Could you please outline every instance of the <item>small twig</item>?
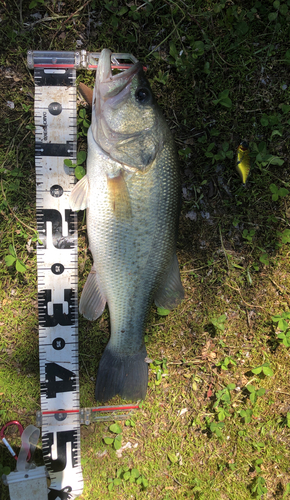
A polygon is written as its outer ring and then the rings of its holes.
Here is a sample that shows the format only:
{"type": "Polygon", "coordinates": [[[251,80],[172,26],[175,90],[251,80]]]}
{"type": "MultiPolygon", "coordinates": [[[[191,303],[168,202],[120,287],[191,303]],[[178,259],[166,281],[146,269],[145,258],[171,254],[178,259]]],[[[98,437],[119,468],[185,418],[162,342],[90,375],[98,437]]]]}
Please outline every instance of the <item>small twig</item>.
{"type": "Polygon", "coordinates": [[[175,477],[166,472],[163,472],[164,475],[173,479],[178,485],[182,486],[182,485],[178,480],[174,478],[175,477]]]}
{"type": "Polygon", "coordinates": [[[225,286],[227,286],[236,291],[240,294],[242,300],[248,307],[253,308],[259,308],[264,309],[264,307],[260,306],[247,303],[243,298],[239,289],[232,286],[227,283],[225,283],[225,286]]]}
{"type": "Polygon", "coordinates": [[[226,258],[228,269],[230,269],[229,264],[228,257],[224,246],[221,232],[221,228],[219,224],[219,229],[220,237],[222,248],[226,258]]]}

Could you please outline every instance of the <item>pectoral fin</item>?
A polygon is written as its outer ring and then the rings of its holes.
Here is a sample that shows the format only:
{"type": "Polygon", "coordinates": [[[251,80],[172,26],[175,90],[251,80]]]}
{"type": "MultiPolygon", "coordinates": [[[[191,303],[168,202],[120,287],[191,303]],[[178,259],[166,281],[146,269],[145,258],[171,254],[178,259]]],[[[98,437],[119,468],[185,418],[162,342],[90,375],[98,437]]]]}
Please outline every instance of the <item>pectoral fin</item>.
{"type": "Polygon", "coordinates": [[[184,291],[181,282],[178,262],[176,254],[174,254],[170,267],[165,279],[157,291],[154,298],[155,303],[157,307],[161,307],[166,309],[171,310],[177,306],[184,298],[184,291]]]}
{"type": "Polygon", "coordinates": [[[124,176],[121,170],[118,176],[112,177],[107,176],[107,183],[110,200],[112,209],[116,218],[125,221],[130,221],[132,214],[131,204],[128,189],[125,181],[124,176]]]}
{"type": "Polygon", "coordinates": [[[84,315],[88,320],[94,320],[98,318],[103,313],[106,303],[106,299],[103,293],[100,288],[98,281],[97,273],[95,268],[93,264],[90,274],[89,274],[82,293],[80,301],[79,308],[80,313],[84,315]]]}
{"type": "Polygon", "coordinates": [[[89,185],[88,177],[85,175],[74,187],[72,191],[70,196],[69,201],[70,206],[73,211],[82,210],[83,210],[88,207],[87,206],[88,201],[89,185]]]}
{"type": "Polygon", "coordinates": [[[78,89],[82,96],[89,105],[92,106],[93,94],[93,89],[89,88],[89,87],[82,83],[79,83],[78,89]]]}

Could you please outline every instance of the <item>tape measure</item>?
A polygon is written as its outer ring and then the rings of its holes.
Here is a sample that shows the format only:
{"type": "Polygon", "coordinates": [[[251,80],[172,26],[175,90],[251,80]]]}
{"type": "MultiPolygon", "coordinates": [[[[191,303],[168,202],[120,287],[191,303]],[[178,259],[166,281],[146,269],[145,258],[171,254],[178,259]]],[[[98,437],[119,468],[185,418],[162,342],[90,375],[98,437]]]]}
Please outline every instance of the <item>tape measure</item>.
{"type": "MultiPolygon", "coordinates": [[[[35,152],[37,229],[41,243],[37,245],[40,379],[41,391],[41,411],[38,417],[38,425],[42,425],[42,437],[44,461],[51,480],[48,496],[48,500],[63,499],[74,499],[83,492],[83,480],[80,459],[80,424],[98,420],[93,416],[100,408],[80,410],[79,403],[78,327],[77,287],[78,279],[77,217],[69,208],[69,197],[75,182],[74,170],[63,165],[66,158],[76,162],[77,140],[76,69],[96,69],[100,53],[40,51],[29,51],[27,57],[28,67],[34,70],[35,94],[35,152]]],[[[125,69],[138,60],[130,54],[111,54],[112,68],[125,69]]],[[[129,405],[118,409],[132,409],[129,405]]]]}

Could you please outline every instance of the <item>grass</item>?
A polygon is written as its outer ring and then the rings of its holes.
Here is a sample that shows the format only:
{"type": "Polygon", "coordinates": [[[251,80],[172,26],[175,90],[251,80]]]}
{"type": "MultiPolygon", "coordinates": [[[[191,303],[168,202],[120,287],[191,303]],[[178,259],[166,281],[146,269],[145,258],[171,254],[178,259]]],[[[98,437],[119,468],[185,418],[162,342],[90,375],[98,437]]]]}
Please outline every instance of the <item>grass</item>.
{"type": "MultiPolygon", "coordinates": [[[[0,11],[1,23],[0,87],[1,91],[0,212],[1,265],[0,316],[0,425],[17,418],[25,426],[34,422],[40,403],[38,376],[38,325],[36,296],[34,139],[33,128],[33,79],[25,64],[27,49],[75,50],[77,45],[94,52],[108,46],[113,51],[131,52],[148,66],[148,75],[155,95],[170,125],[180,156],[183,196],[178,243],[178,254],[186,297],[180,307],[164,318],[152,306],[146,333],[148,356],[157,363],[166,360],[166,366],[154,364],[151,369],[148,393],[142,409],[133,415],[134,427],[120,421],[122,444],[131,443],[119,459],[112,445],[105,444],[104,437],[111,437],[108,421],[82,427],[82,460],[85,483],[82,499],[106,498],[170,500],[188,498],[215,500],[285,499],[289,497],[290,483],[289,455],[290,431],[289,352],[286,327],[279,329],[277,317],[289,312],[289,234],[289,150],[290,98],[289,75],[289,1],[203,1],[161,0],[127,3],[115,0],[59,3],[23,0],[19,5],[2,3],[0,11]],[[236,149],[243,139],[250,144],[251,172],[245,187],[235,171],[236,149]],[[136,469],[148,482],[148,486],[122,478],[126,470],[136,469]],[[109,492],[109,485],[120,476],[122,481],[109,492]],[[17,260],[25,266],[25,273],[15,269],[17,260]],[[16,259],[7,268],[5,258],[10,255],[16,259]],[[7,105],[7,101],[14,102],[14,110],[7,105]],[[262,365],[269,369],[256,371],[262,365]]],[[[80,317],[80,406],[94,406],[94,384],[98,363],[109,337],[109,318],[106,310],[101,319],[93,324],[80,317]]],[[[79,270],[81,291],[91,264],[87,251],[86,228],[81,213],[79,219],[79,270]]],[[[15,464],[5,447],[0,446],[0,464],[14,468],[15,464]]],[[[87,149],[82,126],[84,115],[81,104],[79,150],[87,149]]],[[[94,74],[80,71],[77,80],[92,85],[94,74]]],[[[17,449],[20,440],[11,428],[7,433],[8,440],[17,449]]],[[[3,500],[8,499],[8,489],[1,485],[3,500]]],[[[39,465],[43,462],[39,448],[36,458],[39,465]]]]}

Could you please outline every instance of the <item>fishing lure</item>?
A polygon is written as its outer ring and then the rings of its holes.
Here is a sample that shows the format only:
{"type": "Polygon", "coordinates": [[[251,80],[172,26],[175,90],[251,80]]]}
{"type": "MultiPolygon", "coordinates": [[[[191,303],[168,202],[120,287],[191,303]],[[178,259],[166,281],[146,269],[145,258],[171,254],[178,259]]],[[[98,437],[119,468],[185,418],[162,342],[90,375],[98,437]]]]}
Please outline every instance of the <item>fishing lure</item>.
{"type": "Polygon", "coordinates": [[[242,180],[243,184],[245,184],[247,180],[250,170],[250,163],[249,146],[247,142],[246,141],[242,141],[238,147],[237,149],[236,164],[236,168],[242,180]]]}

